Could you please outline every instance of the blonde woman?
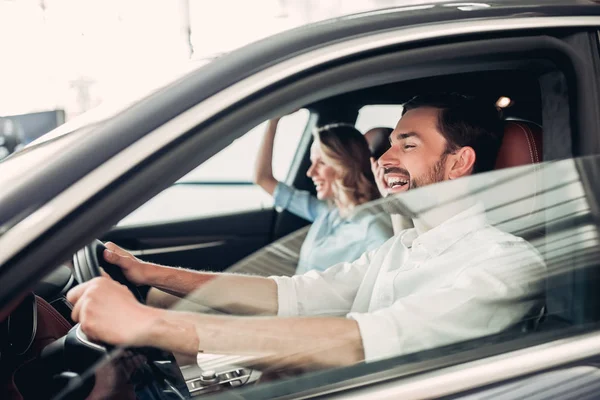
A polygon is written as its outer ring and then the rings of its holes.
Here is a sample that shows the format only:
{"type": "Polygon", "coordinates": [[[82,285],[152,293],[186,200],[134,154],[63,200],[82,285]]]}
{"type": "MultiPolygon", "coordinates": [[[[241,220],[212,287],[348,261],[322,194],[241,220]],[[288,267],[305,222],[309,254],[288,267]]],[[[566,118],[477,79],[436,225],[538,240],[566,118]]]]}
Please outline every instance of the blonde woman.
{"type": "Polygon", "coordinates": [[[311,227],[302,246],[296,273],[299,274],[314,270],[322,271],[337,263],[354,261],[364,253],[378,247],[393,235],[389,216],[375,213],[359,206],[380,197],[371,169],[369,147],[363,135],[350,124],[333,124],[322,127],[314,133],[314,142],[311,148],[311,165],[307,173],[316,187],[316,198],[308,192],[295,189],[275,179],[272,172],[273,145],[277,131],[279,118],[269,120],[257,161],[255,171],[255,182],[273,196],[276,205],[312,222],[311,227]]]}

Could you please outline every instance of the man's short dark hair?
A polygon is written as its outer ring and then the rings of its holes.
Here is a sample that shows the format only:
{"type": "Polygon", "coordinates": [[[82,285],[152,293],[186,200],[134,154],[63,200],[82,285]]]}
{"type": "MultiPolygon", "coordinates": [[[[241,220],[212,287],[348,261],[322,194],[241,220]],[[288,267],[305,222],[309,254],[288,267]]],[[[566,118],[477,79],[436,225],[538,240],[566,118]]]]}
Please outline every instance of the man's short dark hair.
{"type": "Polygon", "coordinates": [[[440,94],[428,94],[415,97],[404,104],[402,115],[411,110],[423,107],[431,107],[440,109],[438,121],[438,129],[447,141],[446,153],[453,153],[462,147],[469,146],[474,149],[476,156],[473,173],[484,172],[494,169],[498,152],[502,142],[504,131],[500,113],[496,108],[494,103],[487,103],[475,98],[453,93],[444,93],[440,94]]]}

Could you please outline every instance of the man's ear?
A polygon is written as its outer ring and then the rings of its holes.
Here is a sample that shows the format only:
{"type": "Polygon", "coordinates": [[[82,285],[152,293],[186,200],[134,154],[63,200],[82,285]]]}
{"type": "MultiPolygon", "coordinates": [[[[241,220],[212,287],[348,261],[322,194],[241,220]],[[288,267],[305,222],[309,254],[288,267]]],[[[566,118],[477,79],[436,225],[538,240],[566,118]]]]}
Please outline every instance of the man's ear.
{"type": "Polygon", "coordinates": [[[469,175],[473,172],[474,164],[476,159],[476,155],[474,150],[471,146],[466,146],[461,148],[451,155],[452,162],[449,169],[448,174],[448,179],[456,179],[465,176],[469,175]]]}

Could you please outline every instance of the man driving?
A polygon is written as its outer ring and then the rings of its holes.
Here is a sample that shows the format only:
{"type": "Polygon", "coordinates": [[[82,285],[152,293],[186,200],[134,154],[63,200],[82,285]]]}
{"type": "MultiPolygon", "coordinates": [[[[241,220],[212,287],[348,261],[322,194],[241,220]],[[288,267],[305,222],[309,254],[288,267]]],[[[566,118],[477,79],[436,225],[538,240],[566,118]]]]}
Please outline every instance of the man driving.
{"type": "MultiPolygon", "coordinates": [[[[93,279],[71,290],[67,298],[74,304],[73,317],[90,338],[117,345],[151,346],[189,355],[204,353],[246,355],[260,364],[296,367],[307,369],[348,365],[362,361],[371,361],[497,333],[517,325],[533,310],[541,306],[545,264],[535,249],[522,239],[494,228],[486,222],[483,205],[476,203],[413,219],[414,228],[401,231],[376,250],[363,254],[357,261],[337,264],[322,272],[313,271],[292,277],[263,277],[191,271],[143,262],[112,243],[107,244],[106,260],[121,267],[126,277],[135,284],[148,285],[179,297],[188,297],[208,308],[235,315],[219,315],[159,309],[139,304],[126,288],[106,277],[93,279]]],[[[388,192],[393,195],[442,181],[452,181],[472,174],[492,170],[503,135],[501,120],[495,107],[455,94],[419,96],[405,104],[402,117],[390,137],[391,148],[377,161],[383,169],[388,192]]]]}

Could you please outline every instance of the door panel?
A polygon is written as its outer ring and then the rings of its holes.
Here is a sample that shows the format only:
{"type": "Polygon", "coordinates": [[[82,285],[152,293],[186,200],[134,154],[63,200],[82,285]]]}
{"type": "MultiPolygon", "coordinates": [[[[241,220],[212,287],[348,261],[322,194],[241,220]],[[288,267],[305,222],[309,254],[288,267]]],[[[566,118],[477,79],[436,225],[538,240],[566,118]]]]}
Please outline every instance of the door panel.
{"type": "Polygon", "coordinates": [[[272,209],[267,209],[198,219],[186,221],[127,227],[115,227],[101,239],[111,241],[131,251],[140,258],[152,262],[166,265],[214,271],[222,271],[237,261],[270,243],[272,239],[272,230],[276,211],[272,209]]]}

